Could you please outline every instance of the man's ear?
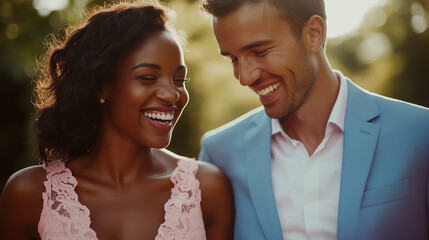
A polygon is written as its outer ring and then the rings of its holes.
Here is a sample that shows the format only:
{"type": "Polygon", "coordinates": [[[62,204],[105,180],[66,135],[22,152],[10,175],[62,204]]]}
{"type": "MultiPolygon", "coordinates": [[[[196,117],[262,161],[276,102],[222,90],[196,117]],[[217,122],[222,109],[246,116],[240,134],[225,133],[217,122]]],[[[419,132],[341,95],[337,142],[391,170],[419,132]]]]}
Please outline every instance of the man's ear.
{"type": "Polygon", "coordinates": [[[318,51],[324,45],[326,33],[326,27],[325,22],[320,16],[314,15],[307,22],[304,27],[302,31],[302,37],[305,44],[309,52],[314,53],[318,51]]]}

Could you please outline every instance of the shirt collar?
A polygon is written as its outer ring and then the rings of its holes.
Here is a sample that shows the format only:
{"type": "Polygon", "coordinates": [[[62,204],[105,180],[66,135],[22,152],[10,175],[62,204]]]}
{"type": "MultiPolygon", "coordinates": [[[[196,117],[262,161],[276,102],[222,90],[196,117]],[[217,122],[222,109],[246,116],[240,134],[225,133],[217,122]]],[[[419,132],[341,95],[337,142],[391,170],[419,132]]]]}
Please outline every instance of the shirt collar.
{"type": "MultiPolygon", "coordinates": [[[[344,125],[345,115],[347,100],[347,81],[344,76],[340,71],[334,70],[334,74],[336,75],[339,80],[340,85],[338,94],[329,118],[327,123],[326,132],[331,124],[340,129],[344,133],[344,125]]],[[[289,138],[282,128],[278,119],[271,118],[272,128],[272,136],[278,133],[283,133],[290,140],[289,138]]]]}
{"type": "Polygon", "coordinates": [[[272,135],[276,135],[274,134],[279,133],[283,132],[283,130],[278,119],[274,118],[271,119],[272,125],[272,135]]]}
{"type": "Polygon", "coordinates": [[[347,81],[342,73],[338,71],[334,70],[334,74],[336,75],[339,80],[340,84],[340,86],[337,98],[332,110],[329,118],[327,127],[331,124],[333,124],[337,126],[343,133],[344,131],[344,124],[345,116],[347,101],[347,81]]]}

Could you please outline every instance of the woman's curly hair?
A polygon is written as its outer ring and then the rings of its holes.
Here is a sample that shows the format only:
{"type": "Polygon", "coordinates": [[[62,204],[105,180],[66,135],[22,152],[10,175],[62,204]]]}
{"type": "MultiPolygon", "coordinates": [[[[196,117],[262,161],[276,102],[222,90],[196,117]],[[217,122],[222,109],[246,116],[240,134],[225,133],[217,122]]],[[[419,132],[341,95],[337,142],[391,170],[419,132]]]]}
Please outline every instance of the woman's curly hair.
{"type": "Polygon", "coordinates": [[[168,23],[171,13],[157,2],[153,1],[128,1],[95,8],[87,13],[88,17],[82,26],[73,27],[69,26],[64,29],[65,37],[59,41],[57,36],[52,34],[45,43],[47,50],[43,61],[39,62],[39,72],[34,91],[37,116],[34,126],[39,156],[39,161],[46,162],[54,160],[64,160],[82,155],[91,150],[97,140],[101,110],[98,95],[106,82],[113,81],[115,74],[114,70],[120,58],[137,47],[140,42],[151,33],[166,30],[174,33],[174,29],[168,23]]]}

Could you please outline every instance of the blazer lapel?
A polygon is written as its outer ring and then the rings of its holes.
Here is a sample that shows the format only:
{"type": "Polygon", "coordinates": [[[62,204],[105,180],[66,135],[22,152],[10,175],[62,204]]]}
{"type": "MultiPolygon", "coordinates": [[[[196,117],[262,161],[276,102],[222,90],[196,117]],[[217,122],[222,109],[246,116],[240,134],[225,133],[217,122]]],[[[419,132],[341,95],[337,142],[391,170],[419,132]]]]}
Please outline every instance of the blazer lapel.
{"type": "Polygon", "coordinates": [[[245,137],[246,154],[247,174],[247,181],[250,194],[256,212],[266,237],[266,239],[283,239],[282,233],[272,186],[271,165],[271,120],[263,111],[255,117],[252,127],[247,130],[245,137]]]}
{"type": "Polygon", "coordinates": [[[369,122],[371,120],[379,116],[378,108],[375,102],[369,94],[360,89],[348,79],[348,96],[345,120],[342,172],[341,179],[338,218],[337,239],[342,240],[354,239],[356,235],[357,224],[361,202],[370,169],[380,130],[380,126],[369,122]]]}

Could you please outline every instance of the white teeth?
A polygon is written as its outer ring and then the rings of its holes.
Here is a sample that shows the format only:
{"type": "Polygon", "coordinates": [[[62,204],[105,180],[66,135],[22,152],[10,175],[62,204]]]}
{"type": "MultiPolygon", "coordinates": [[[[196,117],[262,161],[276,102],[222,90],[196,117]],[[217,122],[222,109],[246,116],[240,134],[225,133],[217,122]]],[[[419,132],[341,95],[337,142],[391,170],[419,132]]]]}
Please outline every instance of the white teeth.
{"type": "Polygon", "coordinates": [[[277,82],[277,83],[261,90],[257,91],[257,94],[261,96],[265,96],[269,94],[275,90],[280,86],[280,82],[277,82]]]}
{"type": "Polygon", "coordinates": [[[169,121],[173,120],[174,116],[174,113],[164,112],[151,112],[153,113],[144,112],[144,114],[145,116],[156,120],[160,120],[169,121]]]}

